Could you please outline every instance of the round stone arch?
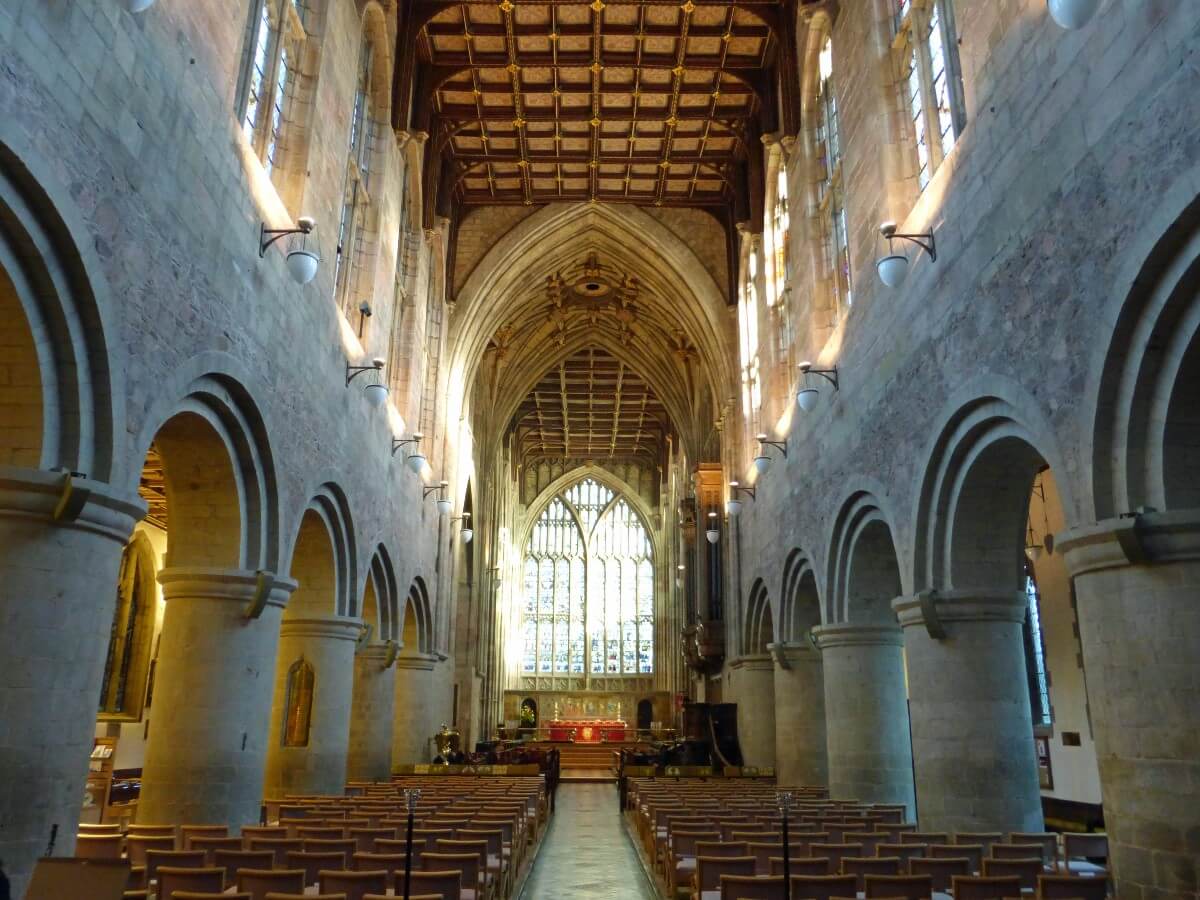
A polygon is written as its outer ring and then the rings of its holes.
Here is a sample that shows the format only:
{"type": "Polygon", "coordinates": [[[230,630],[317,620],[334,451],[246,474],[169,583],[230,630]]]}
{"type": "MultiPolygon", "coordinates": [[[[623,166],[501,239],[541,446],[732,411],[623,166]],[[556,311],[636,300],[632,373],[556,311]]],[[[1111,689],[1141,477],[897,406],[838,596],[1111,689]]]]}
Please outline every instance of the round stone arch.
{"type": "Polygon", "coordinates": [[[376,547],[371,559],[364,588],[360,616],[369,624],[375,624],[373,640],[379,642],[398,642],[400,638],[400,620],[398,583],[391,555],[384,543],[380,542],[376,547]],[[374,623],[370,610],[374,608],[374,623]]]}
{"type": "Polygon", "coordinates": [[[1020,590],[1023,580],[1023,566],[1029,499],[1037,472],[1049,466],[1056,474],[1056,480],[1065,510],[1077,509],[1071,480],[1067,477],[1051,426],[1034,401],[1017,385],[1002,378],[980,376],[953,397],[928,450],[914,522],[914,589],[987,589],[1020,590]],[[974,393],[985,383],[990,391],[974,393]]]}
{"type": "Polygon", "coordinates": [[[1112,334],[1094,379],[1096,386],[1091,441],[1094,501],[1097,519],[1106,519],[1147,508],[1159,511],[1188,509],[1200,510],[1200,390],[1200,279],[1200,200],[1190,188],[1191,201],[1165,229],[1150,232],[1158,236],[1153,246],[1145,253],[1114,318],[1112,334]]]}
{"type": "Polygon", "coordinates": [[[790,643],[809,641],[811,629],[821,623],[821,604],[814,563],[801,548],[795,548],[788,555],[785,561],[780,598],[779,626],[777,632],[779,641],[790,643]]]}
{"type": "Polygon", "coordinates": [[[411,583],[399,621],[398,631],[402,639],[405,634],[415,633],[417,644],[415,648],[406,645],[404,649],[410,652],[426,655],[434,653],[434,624],[433,611],[427,584],[422,575],[416,575],[411,583]],[[408,629],[411,621],[414,630],[408,629]]]}
{"type": "Polygon", "coordinates": [[[309,617],[359,617],[362,613],[360,599],[356,591],[358,563],[352,518],[344,491],[334,482],[326,482],[318,488],[306,506],[297,524],[288,559],[292,576],[299,584],[284,615],[285,620],[299,614],[309,617]],[[305,580],[320,584],[320,597],[315,597],[305,580]]]}
{"type": "Polygon", "coordinates": [[[832,623],[891,625],[896,622],[891,609],[891,601],[903,592],[903,580],[895,536],[894,519],[876,493],[868,490],[860,490],[852,494],[843,504],[836,518],[829,543],[830,551],[828,565],[825,622],[832,623]]]}
{"type": "Polygon", "coordinates": [[[776,641],[770,600],[766,584],[762,578],[757,578],[752,585],[749,594],[742,632],[742,655],[761,655],[768,653],[768,646],[776,641]]]}
{"type": "Polygon", "coordinates": [[[97,482],[113,482],[119,455],[116,444],[124,432],[124,367],[115,347],[110,347],[106,335],[115,333],[111,298],[93,247],[95,242],[67,197],[35,162],[37,153],[14,150],[25,147],[14,123],[0,123],[0,343],[11,390],[21,411],[18,429],[8,429],[0,447],[0,463],[32,469],[75,471],[97,482]]]}

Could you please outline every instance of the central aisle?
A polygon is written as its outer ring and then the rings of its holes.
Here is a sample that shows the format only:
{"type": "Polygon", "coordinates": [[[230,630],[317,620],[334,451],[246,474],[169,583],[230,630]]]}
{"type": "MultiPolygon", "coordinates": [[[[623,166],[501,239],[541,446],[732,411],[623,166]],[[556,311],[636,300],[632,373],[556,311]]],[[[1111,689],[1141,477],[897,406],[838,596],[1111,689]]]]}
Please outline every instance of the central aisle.
{"type": "Polygon", "coordinates": [[[637,854],[626,836],[618,806],[617,791],[613,784],[560,784],[552,823],[521,896],[525,900],[655,900],[655,892],[647,882],[637,854]]]}

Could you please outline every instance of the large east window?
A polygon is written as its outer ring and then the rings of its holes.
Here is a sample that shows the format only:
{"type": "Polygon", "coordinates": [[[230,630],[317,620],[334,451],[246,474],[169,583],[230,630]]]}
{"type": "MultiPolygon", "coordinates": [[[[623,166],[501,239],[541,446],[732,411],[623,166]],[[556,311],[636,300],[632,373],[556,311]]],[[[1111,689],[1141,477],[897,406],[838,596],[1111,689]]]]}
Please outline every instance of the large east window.
{"type": "Polygon", "coordinates": [[[655,576],[651,542],[645,524],[626,499],[590,477],[565,490],[546,507],[534,525],[525,551],[522,673],[529,675],[640,675],[653,673],[653,638],[655,576]]]}
{"type": "Polygon", "coordinates": [[[304,22],[304,7],[300,0],[256,0],[252,3],[247,35],[247,50],[240,96],[240,113],[243,132],[268,173],[274,175],[280,167],[286,142],[286,134],[300,63],[300,57],[307,34],[304,22]]]}
{"type": "Polygon", "coordinates": [[[944,0],[895,0],[895,46],[898,54],[903,95],[911,123],[919,187],[922,191],[951,150],[965,123],[963,109],[951,10],[944,0]]]}

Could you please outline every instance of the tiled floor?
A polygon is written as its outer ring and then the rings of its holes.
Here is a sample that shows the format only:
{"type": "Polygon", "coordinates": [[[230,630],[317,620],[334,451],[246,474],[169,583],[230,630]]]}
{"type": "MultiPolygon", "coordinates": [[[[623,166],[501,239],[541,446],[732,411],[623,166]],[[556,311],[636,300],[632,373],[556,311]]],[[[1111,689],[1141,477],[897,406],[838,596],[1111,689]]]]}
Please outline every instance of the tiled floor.
{"type": "Polygon", "coordinates": [[[522,894],[522,900],[655,900],[655,893],[647,882],[636,853],[624,832],[615,784],[568,783],[560,785],[557,796],[557,807],[549,829],[522,894]]]}

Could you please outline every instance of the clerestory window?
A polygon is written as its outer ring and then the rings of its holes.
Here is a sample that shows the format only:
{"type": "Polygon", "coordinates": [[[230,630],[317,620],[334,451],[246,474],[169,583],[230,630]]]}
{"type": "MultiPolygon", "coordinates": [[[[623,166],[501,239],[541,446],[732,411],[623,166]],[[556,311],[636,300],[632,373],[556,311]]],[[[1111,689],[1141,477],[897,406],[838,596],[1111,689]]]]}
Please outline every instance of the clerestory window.
{"type": "Polygon", "coordinates": [[[832,40],[827,37],[818,58],[819,72],[818,105],[819,117],[816,132],[816,140],[822,169],[818,195],[821,230],[830,272],[830,277],[835,308],[842,312],[852,304],[852,278],[845,207],[843,169],[843,159],[838,106],[834,90],[832,40]]]}
{"type": "Polygon", "coordinates": [[[256,0],[251,5],[251,14],[247,31],[247,48],[243,71],[239,113],[243,131],[265,169],[274,179],[282,167],[303,48],[307,36],[304,5],[298,0],[256,0]]]}

